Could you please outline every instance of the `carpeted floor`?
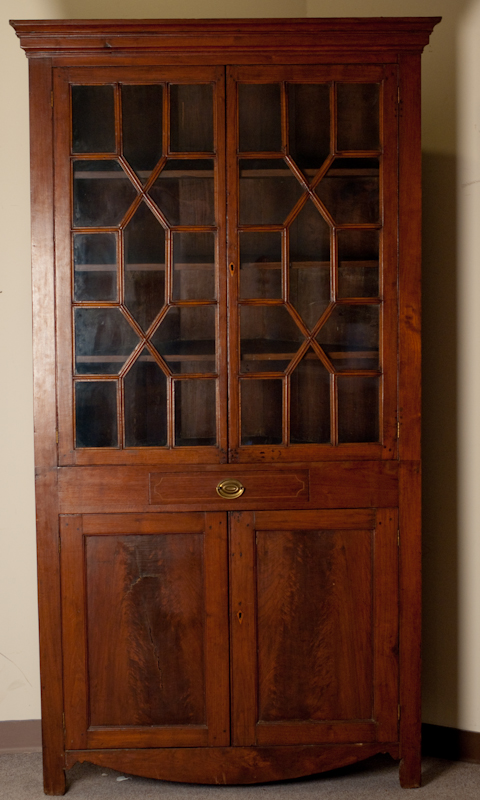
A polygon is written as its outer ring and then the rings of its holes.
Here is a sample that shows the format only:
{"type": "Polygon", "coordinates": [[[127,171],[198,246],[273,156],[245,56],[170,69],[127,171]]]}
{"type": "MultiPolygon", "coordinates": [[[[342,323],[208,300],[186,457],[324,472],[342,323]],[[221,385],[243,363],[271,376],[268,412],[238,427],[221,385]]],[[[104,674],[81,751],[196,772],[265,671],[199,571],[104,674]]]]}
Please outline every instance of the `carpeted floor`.
{"type": "MultiPolygon", "coordinates": [[[[69,772],[68,796],[80,800],[184,800],[312,800],[368,800],[418,797],[422,800],[480,800],[480,765],[429,758],[423,762],[423,787],[419,790],[401,790],[398,780],[398,765],[387,756],[378,756],[350,767],[313,777],[279,783],[236,787],[204,786],[164,782],[141,778],[124,776],[113,771],[87,764],[77,765],[69,772]]],[[[41,771],[41,755],[35,754],[0,755],[0,800],[40,800],[44,798],[41,771]]]]}

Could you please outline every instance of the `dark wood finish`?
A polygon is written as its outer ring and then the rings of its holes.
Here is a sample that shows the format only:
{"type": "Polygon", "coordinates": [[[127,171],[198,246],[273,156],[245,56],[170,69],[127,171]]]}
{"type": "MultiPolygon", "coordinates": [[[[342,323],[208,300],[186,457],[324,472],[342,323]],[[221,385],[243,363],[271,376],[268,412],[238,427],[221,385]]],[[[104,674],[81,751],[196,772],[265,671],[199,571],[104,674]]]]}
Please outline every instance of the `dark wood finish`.
{"type": "Polygon", "coordinates": [[[232,705],[233,740],[239,744],[275,745],[279,744],[362,741],[391,741],[397,737],[398,634],[397,617],[397,511],[384,509],[376,515],[370,511],[318,511],[238,513],[233,516],[231,545],[232,705]],[[247,674],[235,665],[250,664],[247,674]],[[250,683],[256,673],[257,685],[250,683]]]}
{"type": "Polygon", "coordinates": [[[402,787],[413,788],[421,785],[421,622],[421,517],[419,513],[421,506],[421,471],[419,462],[402,462],[400,466],[399,485],[400,491],[399,524],[399,601],[400,653],[400,780],[402,787]]]}
{"type": "Polygon", "coordinates": [[[421,183],[412,179],[421,169],[420,124],[420,104],[411,101],[420,94],[420,54],[403,54],[400,59],[399,108],[399,170],[400,190],[399,289],[399,399],[398,412],[399,434],[399,459],[412,461],[420,459],[421,433],[421,345],[420,341],[421,317],[421,183]]]}
{"type": "MultiPolygon", "coordinates": [[[[288,499],[308,501],[309,497],[309,470],[294,472],[261,473],[249,471],[236,470],[234,476],[244,487],[245,491],[244,500],[248,503],[269,500],[276,502],[288,499]]],[[[162,475],[162,473],[150,473],[150,502],[154,505],[169,505],[173,496],[177,503],[202,503],[216,500],[216,487],[225,476],[225,471],[209,473],[208,478],[200,482],[196,474],[178,475],[162,475]]]]}
{"type": "Polygon", "coordinates": [[[61,516],[62,598],[64,656],[66,679],[66,742],[70,748],[96,747],[228,744],[228,658],[226,533],[225,514],[191,514],[138,517],[121,515],[61,516]]]}
{"type": "MultiPolygon", "coordinates": [[[[420,55],[438,18],[313,20],[56,20],[12,22],[30,61],[35,408],[40,629],[45,792],[65,792],[65,768],[83,760],[150,777],[206,783],[250,783],[296,777],[342,766],[383,751],[401,759],[401,785],[420,784],[420,128],[419,95],[420,55]],[[110,159],[122,165],[129,198],[119,224],[75,227],[71,159],[89,162],[110,159]],[[152,173],[140,176],[122,149],[122,84],[162,84],[162,128],[152,173]],[[214,153],[169,151],[172,83],[214,85],[214,153]],[[171,158],[190,181],[193,161],[215,160],[215,219],[204,221],[195,203],[189,225],[174,225],[153,187],[171,158]],[[73,374],[73,306],[84,315],[93,306],[109,320],[122,318],[133,343],[116,374],[120,350],[98,350],[106,373],[73,374]],[[71,153],[70,85],[114,85],[109,152],[71,153]],[[141,353],[161,373],[146,392],[164,412],[165,437],[152,446],[128,446],[125,378],[141,353]],[[211,355],[195,350],[160,353],[152,339],[178,307],[216,307],[217,373],[200,371],[211,355]],[[72,233],[117,236],[117,295],[75,295],[72,233]],[[125,269],[133,265],[121,239],[141,207],[149,209],[164,232],[166,254],[134,266],[145,273],[145,330],[130,309],[125,269]],[[117,416],[110,409],[108,446],[75,446],[73,383],[90,379],[115,389],[117,416]],[[211,265],[196,252],[199,291],[179,296],[176,263],[174,236],[181,231],[217,233],[215,289],[200,290],[211,265]],[[267,123],[249,141],[266,151],[238,153],[237,84],[276,84],[269,96],[281,98],[267,123]],[[324,155],[303,165],[291,130],[312,105],[303,143],[315,138],[315,103],[308,91],[294,108],[292,83],[319,85],[331,112],[324,155]],[[273,158],[279,179],[290,175],[291,199],[267,189],[268,207],[280,200],[279,218],[262,225],[256,190],[242,194],[248,225],[240,217],[239,157],[263,180],[273,158]],[[255,268],[268,289],[240,291],[239,235],[249,230],[284,237],[275,255],[252,256],[255,268]],[[189,381],[216,380],[216,447],[212,443],[210,384],[203,384],[183,442],[179,422],[189,381]],[[365,127],[359,117],[350,129],[342,97],[374,98],[375,109],[365,127]],[[241,479],[246,491],[237,499],[221,500],[214,488],[223,478],[241,479]],[[272,341],[276,346],[240,353],[240,332],[244,342],[272,341]],[[160,308],[146,290],[165,281],[164,306],[160,308]],[[353,231],[352,255],[341,255],[345,232],[353,231]],[[366,230],[371,254],[356,249],[366,230]],[[351,195],[370,197],[367,214],[351,195]],[[296,255],[297,239],[304,237],[308,255],[296,255]],[[191,374],[183,369],[192,355],[200,357],[191,374]]],[[[185,344],[179,322],[171,342],[185,344]]],[[[192,322],[193,340],[202,339],[201,324],[192,322]]],[[[188,194],[204,204],[209,190],[205,190],[188,194]]],[[[200,95],[188,89],[182,98],[198,103],[200,95]]],[[[244,119],[240,138],[252,136],[244,119]]],[[[254,90],[256,114],[263,106],[254,90]]]]}
{"type": "Polygon", "coordinates": [[[352,745],[286,746],[276,747],[193,748],[183,749],[174,748],[141,750],[105,750],[67,751],[67,766],[72,767],[75,763],[87,761],[106,767],[147,777],[190,783],[213,784],[219,785],[238,784],[242,785],[296,778],[305,775],[318,773],[355,763],[378,753],[388,753],[394,758],[398,758],[398,743],[370,744],[359,743],[352,745]]]}
{"type": "Polygon", "coordinates": [[[53,145],[51,131],[51,104],[52,76],[50,59],[41,59],[30,64],[30,114],[44,132],[39,138],[32,128],[30,151],[32,171],[31,195],[32,211],[32,291],[34,347],[34,406],[35,418],[42,421],[36,432],[35,442],[38,543],[37,551],[38,573],[38,592],[40,623],[40,658],[42,674],[51,678],[42,680],[42,720],[44,783],[45,794],[64,794],[65,788],[63,723],[63,692],[60,606],[60,575],[58,549],[57,475],[55,469],[57,460],[56,443],[55,360],[55,320],[53,274],[51,267],[53,256],[53,145]]]}
{"type": "Polygon", "coordinates": [[[301,19],[215,20],[56,20],[16,20],[12,22],[28,56],[36,57],[46,52],[57,55],[65,54],[78,60],[87,56],[100,57],[108,49],[110,58],[112,53],[130,56],[143,52],[151,56],[159,52],[181,63],[180,55],[184,57],[193,53],[198,56],[215,51],[224,60],[231,55],[235,55],[235,63],[255,63],[253,59],[261,53],[278,60],[285,59],[286,53],[297,59],[307,60],[310,53],[315,58],[324,53],[329,58],[345,55],[349,62],[375,60],[394,58],[397,51],[421,51],[428,42],[429,35],[441,17],[421,17],[395,18],[376,19],[362,18],[301,19]]]}
{"type": "Polygon", "coordinates": [[[365,507],[395,507],[398,503],[398,462],[350,462],[333,463],[300,464],[292,474],[292,464],[283,470],[276,470],[275,475],[280,486],[293,488],[295,492],[306,479],[310,494],[303,493],[300,497],[279,497],[275,487],[273,500],[265,493],[254,501],[245,495],[230,501],[219,498],[215,490],[218,480],[242,476],[245,486],[252,485],[258,493],[266,480],[271,485],[271,467],[248,465],[224,465],[221,472],[213,465],[206,465],[201,472],[185,473],[185,467],[172,468],[164,471],[151,473],[148,467],[101,467],[63,468],[59,475],[59,500],[61,513],[75,513],[80,504],[85,513],[110,512],[140,512],[153,511],[152,506],[155,497],[151,488],[163,477],[166,485],[183,487],[196,481],[189,499],[183,494],[172,494],[167,502],[157,504],[162,511],[173,511],[188,504],[190,510],[221,510],[306,507],[321,508],[355,508],[360,496],[365,507]],[[197,499],[200,493],[204,499],[200,503],[197,499]],[[211,472],[216,476],[212,481],[211,472]],[[304,477],[308,470],[309,478],[304,477]]]}

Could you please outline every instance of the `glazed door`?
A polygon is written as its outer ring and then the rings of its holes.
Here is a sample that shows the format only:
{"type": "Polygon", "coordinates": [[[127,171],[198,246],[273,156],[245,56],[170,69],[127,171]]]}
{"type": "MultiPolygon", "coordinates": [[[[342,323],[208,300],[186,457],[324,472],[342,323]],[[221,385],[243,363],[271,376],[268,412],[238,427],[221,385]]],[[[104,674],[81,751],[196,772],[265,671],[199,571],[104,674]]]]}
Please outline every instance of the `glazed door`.
{"type": "Polygon", "coordinates": [[[321,460],[332,458],[393,458],[396,452],[397,188],[397,84],[395,70],[389,67],[241,67],[230,68],[227,84],[228,227],[230,311],[230,453],[233,461],[321,460]]]}
{"type": "Polygon", "coordinates": [[[66,749],[229,745],[229,683],[227,549],[226,515],[222,513],[77,515],[61,517],[61,561],[66,749]]]}
{"type": "Polygon", "coordinates": [[[227,413],[226,340],[224,67],[218,67],[56,69],[54,89],[56,167],[56,273],[57,277],[59,449],[61,464],[190,463],[222,462],[226,460],[227,413]]]}
{"type": "Polygon", "coordinates": [[[232,676],[232,743],[236,745],[273,745],[363,742],[392,742],[398,739],[398,593],[397,512],[393,509],[328,511],[240,512],[232,514],[230,539],[232,676]]]}

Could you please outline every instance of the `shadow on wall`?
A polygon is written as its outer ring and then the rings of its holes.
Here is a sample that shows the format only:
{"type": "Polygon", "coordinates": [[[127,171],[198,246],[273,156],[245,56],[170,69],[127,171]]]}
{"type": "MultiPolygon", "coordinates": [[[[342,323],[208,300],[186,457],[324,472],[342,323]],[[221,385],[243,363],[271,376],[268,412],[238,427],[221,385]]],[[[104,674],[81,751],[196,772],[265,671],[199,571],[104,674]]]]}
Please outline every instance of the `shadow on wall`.
{"type": "Polygon", "coordinates": [[[458,710],[458,541],[457,518],[458,473],[457,450],[457,280],[456,160],[454,156],[423,154],[423,429],[423,580],[424,584],[423,665],[423,692],[426,721],[456,727],[458,710]]]}

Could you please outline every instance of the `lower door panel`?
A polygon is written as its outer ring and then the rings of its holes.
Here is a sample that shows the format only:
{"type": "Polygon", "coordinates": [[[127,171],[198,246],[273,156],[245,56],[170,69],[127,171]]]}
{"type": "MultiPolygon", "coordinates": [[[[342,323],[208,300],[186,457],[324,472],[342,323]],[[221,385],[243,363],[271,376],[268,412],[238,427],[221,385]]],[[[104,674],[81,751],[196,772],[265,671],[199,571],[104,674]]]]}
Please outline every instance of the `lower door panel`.
{"type": "Polygon", "coordinates": [[[392,742],[397,740],[398,674],[398,603],[397,512],[391,509],[361,510],[242,512],[232,514],[230,550],[231,566],[232,716],[233,743],[239,745],[272,745],[362,742],[392,742]]]}
{"type": "Polygon", "coordinates": [[[229,704],[227,550],[226,513],[186,513],[176,514],[124,514],[62,516],[61,521],[61,551],[66,743],[69,749],[108,747],[221,746],[229,745],[229,704]]]}

